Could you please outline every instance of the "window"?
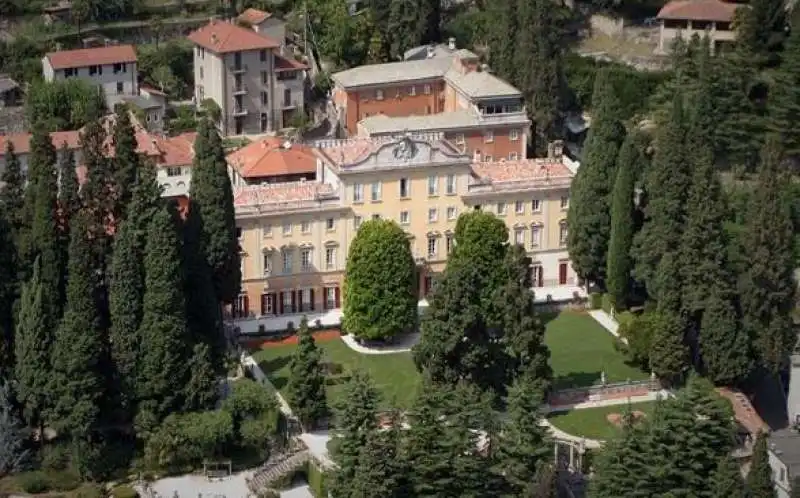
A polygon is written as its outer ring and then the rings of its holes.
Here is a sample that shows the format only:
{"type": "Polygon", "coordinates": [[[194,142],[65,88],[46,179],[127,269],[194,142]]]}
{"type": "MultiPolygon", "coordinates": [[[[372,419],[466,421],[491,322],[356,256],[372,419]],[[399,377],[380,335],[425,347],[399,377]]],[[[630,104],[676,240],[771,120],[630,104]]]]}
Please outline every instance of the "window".
{"type": "Polygon", "coordinates": [[[98,75],[102,75],[102,66],[100,65],[91,65],[93,66],[89,66],[89,75],[91,76],[98,75]]]}
{"type": "Polygon", "coordinates": [[[64,74],[65,78],[76,76],[78,75],[78,71],[77,68],[68,68],[64,70],[64,74]]]}
{"type": "Polygon", "coordinates": [[[400,198],[410,198],[410,182],[408,178],[401,178],[399,182],[399,194],[400,198]]]}
{"type": "Polygon", "coordinates": [[[301,249],[301,271],[308,271],[311,269],[312,255],[311,249],[301,249]]]}
{"type": "Polygon", "coordinates": [[[182,172],[180,167],[168,167],[167,170],[167,176],[172,177],[176,176],[180,176],[182,172]]]}
{"type": "Polygon", "coordinates": [[[521,201],[516,201],[515,204],[515,213],[518,214],[524,214],[524,203],[521,201]]]}
{"type": "Polygon", "coordinates": [[[288,274],[292,272],[292,255],[289,250],[285,250],[282,252],[283,268],[283,273],[288,274]]]}
{"type": "Polygon", "coordinates": [[[290,313],[294,311],[292,306],[293,294],[295,294],[291,291],[286,291],[281,293],[283,297],[282,311],[285,313],[290,313]]]}
{"type": "MultiPolygon", "coordinates": [[[[202,79],[204,78],[204,73],[203,68],[201,65],[199,68],[199,78],[202,79]]],[[[116,74],[116,71],[115,72],[116,74]]]]}
{"type": "Polygon", "coordinates": [[[509,133],[509,138],[511,141],[515,141],[519,140],[519,130],[515,129],[511,129],[509,133]]]}
{"type": "Polygon", "coordinates": [[[456,135],[455,142],[458,145],[463,145],[465,142],[465,137],[463,133],[460,133],[456,135]]]}
{"type": "Polygon", "coordinates": [[[123,94],[124,90],[124,86],[123,82],[117,82],[116,85],[116,91],[118,95],[121,94],[123,94]]]}
{"type": "Polygon", "coordinates": [[[427,253],[429,257],[431,257],[436,256],[437,252],[437,238],[434,236],[429,236],[427,242],[427,253]]]}
{"type": "Polygon", "coordinates": [[[268,224],[264,224],[262,227],[262,237],[264,238],[273,236],[272,235],[272,225],[268,224]]]}
{"type": "Polygon", "coordinates": [[[491,155],[486,155],[484,159],[485,162],[492,162],[493,160],[493,156],[491,155]]]}
{"type": "Polygon", "coordinates": [[[383,100],[384,98],[384,94],[383,90],[379,89],[375,91],[375,96],[376,100],[383,100]]]}
{"type": "Polygon", "coordinates": [[[566,221],[561,221],[559,224],[559,245],[564,247],[567,243],[568,229],[566,221]]]}
{"type": "Polygon", "coordinates": [[[410,218],[409,211],[402,211],[401,210],[399,220],[400,218],[400,224],[404,225],[408,225],[410,221],[410,218]]]}
{"type": "Polygon", "coordinates": [[[261,79],[262,85],[267,85],[269,81],[269,73],[266,71],[261,71],[261,79]]]}
{"type": "Polygon", "coordinates": [[[205,49],[203,48],[198,48],[198,52],[199,58],[204,59],[205,51],[205,49]]]}
{"type": "Polygon", "coordinates": [[[541,225],[534,225],[531,230],[531,248],[537,248],[541,246],[541,233],[542,229],[541,225]]]}
{"type": "Polygon", "coordinates": [[[362,217],[360,216],[355,216],[354,219],[354,227],[356,230],[361,226],[362,222],[362,217]]]}
{"type": "Polygon", "coordinates": [[[424,87],[424,92],[427,96],[428,95],[431,93],[431,85],[429,84],[425,84],[424,87]]]}
{"type": "Polygon", "coordinates": [[[531,209],[533,213],[536,213],[541,212],[541,201],[538,199],[533,199],[531,203],[531,209]]]}
{"type": "Polygon", "coordinates": [[[494,142],[494,135],[493,131],[486,131],[484,135],[484,142],[486,143],[490,143],[494,142]]]}
{"type": "Polygon", "coordinates": [[[497,214],[500,215],[505,215],[506,213],[506,203],[504,202],[498,202],[497,207],[497,214]]]}
{"type": "Polygon", "coordinates": [[[261,132],[267,132],[268,130],[268,114],[266,113],[260,113],[260,128],[261,132]]]}
{"type": "Polygon", "coordinates": [[[236,229],[236,235],[237,239],[241,239],[242,237],[242,228],[237,226],[236,229]]]}
{"type": "Polygon", "coordinates": [[[438,210],[435,208],[430,208],[428,211],[428,222],[431,223],[436,222],[438,218],[438,210]]]}
{"type": "Polygon", "coordinates": [[[560,206],[562,210],[564,210],[568,209],[569,205],[569,197],[567,196],[562,196],[560,199],[560,206]]]}
{"type": "Polygon", "coordinates": [[[265,91],[261,91],[260,93],[261,105],[265,107],[268,105],[268,93],[265,91]]]}
{"type": "Polygon", "coordinates": [[[311,223],[308,221],[302,221],[301,224],[301,232],[305,234],[310,233],[311,231],[311,223]]]}
{"type": "Polygon", "coordinates": [[[411,96],[415,96],[416,94],[416,87],[415,85],[411,85],[409,89],[409,95],[411,96]]]}
{"type": "MultiPolygon", "coordinates": [[[[117,74],[121,72],[127,72],[127,67],[125,63],[117,63],[113,64],[113,74],[117,74]]],[[[200,67],[200,78],[202,78],[202,67],[200,67]]]]}
{"type": "Polygon", "coordinates": [[[263,274],[268,277],[272,271],[272,254],[268,252],[263,254],[262,262],[263,266],[263,274]]]}
{"type": "Polygon", "coordinates": [[[272,315],[275,313],[274,306],[274,295],[268,293],[268,294],[261,294],[262,310],[262,315],[272,315]]]}
{"type": "Polygon", "coordinates": [[[517,152],[510,152],[508,158],[509,156],[509,160],[515,161],[518,160],[519,156],[517,152]]]}
{"type": "Polygon", "coordinates": [[[434,196],[438,195],[438,177],[434,175],[428,177],[428,196],[434,196]]]}
{"type": "Polygon", "coordinates": [[[447,208],[447,218],[450,222],[451,221],[456,219],[457,212],[456,208],[451,206],[447,208]]]}
{"type": "Polygon", "coordinates": [[[515,244],[522,245],[524,245],[525,240],[524,239],[524,232],[522,228],[516,228],[514,232],[514,238],[515,244]]]}
{"type": "Polygon", "coordinates": [[[446,178],[446,193],[449,195],[454,195],[456,192],[456,174],[448,174],[446,178]]]}
{"type": "Polygon", "coordinates": [[[479,150],[475,150],[473,154],[473,160],[476,162],[480,162],[481,160],[481,151],[479,150]]]}
{"type": "Polygon", "coordinates": [[[377,202],[381,200],[381,186],[382,186],[381,182],[373,182],[371,186],[371,201],[373,202],[377,202]]]}
{"type": "Polygon", "coordinates": [[[329,231],[334,231],[335,229],[335,219],[333,218],[327,218],[326,221],[326,230],[329,231]]]}
{"type": "Polygon", "coordinates": [[[363,202],[363,184],[357,183],[353,185],[353,201],[354,203],[358,203],[363,202]]]}
{"type": "Polygon", "coordinates": [[[198,85],[197,87],[198,91],[198,98],[201,102],[205,97],[204,96],[204,88],[202,85],[198,85]]]}
{"type": "Polygon", "coordinates": [[[325,288],[325,299],[326,309],[336,309],[336,292],[338,290],[334,287],[325,288]]]}
{"type": "Polygon", "coordinates": [[[451,254],[454,247],[454,235],[450,233],[446,234],[446,248],[447,254],[451,254]]]}
{"type": "Polygon", "coordinates": [[[291,89],[286,88],[288,89],[284,89],[284,107],[289,107],[292,105],[291,98],[291,89]]]}
{"type": "Polygon", "coordinates": [[[292,232],[292,224],[289,222],[283,224],[283,235],[290,235],[292,232]]]}
{"type": "Polygon", "coordinates": [[[245,294],[240,294],[237,298],[234,308],[234,312],[235,316],[241,318],[249,316],[249,307],[248,296],[245,294]]]}
{"type": "Polygon", "coordinates": [[[267,50],[263,49],[261,49],[259,54],[260,62],[266,62],[267,60],[267,50]]]}
{"type": "Polygon", "coordinates": [[[336,248],[332,247],[327,247],[325,253],[325,268],[329,270],[334,269],[336,265],[336,248]]]}

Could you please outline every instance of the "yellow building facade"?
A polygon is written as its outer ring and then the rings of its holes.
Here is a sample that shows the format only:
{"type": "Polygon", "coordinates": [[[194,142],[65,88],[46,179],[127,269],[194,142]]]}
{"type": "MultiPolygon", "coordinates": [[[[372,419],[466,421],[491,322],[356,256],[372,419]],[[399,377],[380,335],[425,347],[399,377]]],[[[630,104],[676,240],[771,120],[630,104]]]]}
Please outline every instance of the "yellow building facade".
{"type": "Polygon", "coordinates": [[[243,333],[282,329],[291,322],[295,327],[304,314],[311,320],[334,326],[341,317],[341,300],[347,252],[360,224],[372,218],[393,219],[408,233],[411,248],[420,271],[420,297],[424,299],[436,274],[444,270],[458,216],[471,208],[492,212],[507,223],[510,242],[522,244],[530,254],[537,300],[557,300],[578,290],[566,249],[566,213],[569,206],[569,188],[574,172],[555,147],[548,159],[475,163],[440,134],[407,134],[402,136],[321,141],[313,144],[318,163],[315,181],[237,187],[234,194],[242,257],[243,291],[233,311],[243,333]]]}

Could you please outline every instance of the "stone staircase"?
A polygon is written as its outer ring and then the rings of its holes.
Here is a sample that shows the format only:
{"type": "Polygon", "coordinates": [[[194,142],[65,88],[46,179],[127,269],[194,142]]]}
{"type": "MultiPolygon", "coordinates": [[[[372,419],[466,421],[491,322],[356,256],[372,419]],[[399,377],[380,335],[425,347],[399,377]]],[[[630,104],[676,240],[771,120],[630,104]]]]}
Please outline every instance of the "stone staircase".
{"type": "Polygon", "coordinates": [[[310,458],[310,454],[308,450],[304,450],[291,454],[286,454],[278,455],[274,458],[270,458],[259,470],[255,472],[252,478],[247,480],[247,484],[250,490],[256,494],[266,489],[271,489],[270,485],[287,474],[296,470],[300,467],[308,462],[310,458]]]}

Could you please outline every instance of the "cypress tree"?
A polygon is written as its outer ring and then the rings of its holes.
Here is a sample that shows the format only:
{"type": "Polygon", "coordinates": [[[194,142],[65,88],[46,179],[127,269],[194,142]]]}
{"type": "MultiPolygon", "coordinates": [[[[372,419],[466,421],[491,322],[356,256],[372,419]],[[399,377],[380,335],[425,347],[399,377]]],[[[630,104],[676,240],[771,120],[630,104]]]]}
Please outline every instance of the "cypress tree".
{"type": "Polygon", "coordinates": [[[9,225],[10,237],[16,244],[20,239],[20,232],[25,228],[25,178],[21,169],[21,165],[18,157],[14,150],[13,142],[8,141],[5,153],[5,162],[4,169],[0,178],[4,186],[0,191],[0,207],[5,213],[5,217],[9,225]]]}
{"type": "Polygon", "coordinates": [[[68,220],[81,208],[81,201],[79,197],[79,184],[77,176],[75,159],[72,150],[68,148],[67,144],[63,143],[59,151],[58,169],[60,181],[58,199],[60,208],[64,217],[68,220]]]}
{"type": "Polygon", "coordinates": [[[592,101],[593,121],[586,142],[582,164],[572,183],[570,205],[567,219],[569,228],[568,243],[570,258],[578,275],[590,282],[604,283],[609,240],[611,227],[610,222],[611,193],[619,148],[625,137],[625,131],[619,118],[620,112],[620,104],[615,94],[610,69],[603,69],[596,77],[592,101]]]}
{"type": "Polygon", "coordinates": [[[634,233],[635,217],[634,192],[636,172],[642,159],[637,139],[634,134],[629,134],[622,145],[617,159],[616,174],[611,197],[610,213],[610,230],[607,262],[606,267],[606,286],[613,305],[617,309],[626,309],[630,289],[631,273],[633,265],[631,254],[634,233]]]}
{"type": "Polygon", "coordinates": [[[343,389],[343,395],[334,406],[334,412],[335,424],[339,432],[332,456],[338,467],[335,472],[331,484],[331,491],[333,496],[342,497],[348,496],[349,490],[358,469],[360,452],[361,448],[365,446],[368,435],[375,429],[377,421],[378,393],[368,375],[360,370],[355,370],[343,389]]]}
{"type": "MultiPolygon", "coordinates": [[[[18,241],[22,274],[24,279],[28,279],[34,261],[42,251],[42,245],[45,241],[41,240],[43,228],[42,224],[53,224],[55,209],[55,199],[57,187],[55,177],[56,152],[49,135],[44,128],[37,126],[33,131],[30,143],[30,154],[28,160],[28,182],[25,190],[23,230],[18,241]],[[39,218],[38,215],[44,215],[44,209],[50,200],[53,201],[46,215],[47,219],[39,218]],[[37,197],[38,192],[42,192],[45,197],[40,203],[37,197]],[[37,214],[37,208],[43,212],[37,214]],[[35,224],[39,223],[38,229],[35,224]]],[[[48,262],[42,260],[42,278],[49,278],[50,269],[46,269],[48,262]]]]}
{"type": "Polygon", "coordinates": [[[654,330],[650,348],[650,369],[659,378],[671,384],[679,382],[689,367],[689,357],[688,350],[684,342],[684,336],[686,328],[685,320],[680,314],[672,313],[663,313],[654,330]]]}
{"type": "Polygon", "coordinates": [[[516,38],[512,35],[518,32],[517,0],[499,0],[486,5],[490,13],[487,20],[493,23],[489,28],[489,46],[491,66],[498,75],[510,83],[518,86],[519,78],[514,61],[516,50],[516,38]]]}
{"type": "Polygon", "coordinates": [[[746,482],[749,497],[754,498],[774,498],[777,496],[772,479],[772,470],[769,461],[768,446],[767,441],[768,437],[765,433],[760,433],[756,440],[753,450],[750,469],[747,475],[746,482]]]}
{"type": "Polygon", "coordinates": [[[208,345],[203,343],[199,343],[194,346],[188,365],[189,377],[185,387],[183,396],[185,400],[184,409],[188,411],[201,411],[214,409],[218,399],[219,389],[219,384],[214,366],[212,365],[211,356],[208,345]]]}
{"type": "MultiPolygon", "coordinates": [[[[770,87],[768,106],[768,131],[777,135],[788,157],[797,158],[800,153],[800,133],[794,125],[796,115],[800,110],[800,19],[794,16],[790,33],[782,55],[783,59],[781,64],[774,72],[774,83],[770,87]]],[[[776,0],[758,0],[757,4],[772,3],[781,4],[776,0]]]]}
{"type": "Polygon", "coordinates": [[[16,408],[11,397],[11,385],[5,378],[0,378],[0,445],[0,476],[4,477],[22,470],[29,455],[27,444],[29,436],[27,429],[20,425],[16,408]]]}
{"type": "Polygon", "coordinates": [[[52,321],[51,310],[45,305],[49,300],[44,295],[54,292],[52,288],[44,288],[42,282],[40,264],[38,259],[34,264],[31,279],[23,285],[15,336],[15,358],[14,377],[16,381],[17,399],[22,409],[23,418],[28,426],[41,428],[45,412],[48,408],[50,399],[49,386],[51,374],[51,350],[54,337],[54,329],[51,325],[52,321]]]}
{"type": "MultiPolygon", "coordinates": [[[[593,498],[616,498],[647,490],[642,490],[644,479],[652,469],[648,467],[650,454],[646,445],[650,435],[646,429],[632,424],[631,411],[628,405],[622,419],[627,422],[622,427],[623,432],[620,437],[609,440],[600,454],[596,466],[595,478],[591,480],[589,495],[593,498]]],[[[651,425],[652,421],[646,421],[646,425],[651,425]]],[[[644,493],[640,496],[651,496],[644,493]]]]}
{"type": "Polygon", "coordinates": [[[776,57],[771,56],[770,52],[776,52],[780,44],[784,31],[786,19],[786,11],[785,4],[780,0],[755,0],[749,4],[749,9],[736,10],[736,54],[745,62],[757,68],[761,69],[776,57]]]}
{"type": "Polygon", "coordinates": [[[30,154],[28,160],[28,172],[27,177],[29,185],[37,183],[40,178],[49,177],[53,174],[53,169],[57,161],[56,149],[49,134],[43,126],[34,125],[30,141],[30,154]]]}
{"type": "Polygon", "coordinates": [[[779,168],[781,156],[780,147],[775,136],[769,136],[764,149],[755,194],[750,203],[747,228],[742,244],[749,263],[740,283],[740,301],[743,314],[744,325],[755,342],[756,350],[762,363],[775,373],[782,368],[797,340],[790,315],[794,305],[796,284],[793,277],[794,265],[792,252],[793,240],[793,227],[784,189],[784,177],[779,168]]]}
{"type": "Polygon", "coordinates": [[[55,330],[62,313],[61,283],[65,281],[65,271],[61,257],[61,249],[58,230],[56,223],[57,189],[54,171],[51,166],[51,173],[42,172],[35,185],[29,185],[27,190],[33,190],[32,198],[36,200],[32,208],[32,220],[27,249],[29,261],[33,262],[38,258],[40,265],[40,276],[43,290],[44,305],[48,311],[45,316],[47,325],[55,330]]]}
{"type": "Polygon", "coordinates": [[[306,427],[312,428],[328,413],[325,390],[325,378],[321,361],[321,354],[308,327],[307,319],[303,316],[298,333],[298,348],[294,351],[290,364],[290,374],[286,392],[287,400],[300,420],[306,427]]]}
{"type": "Polygon", "coordinates": [[[746,331],[741,325],[733,302],[724,295],[725,291],[721,289],[714,292],[707,298],[700,328],[700,350],[707,377],[718,385],[736,386],[746,380],[754,368],[754,364],[750,341],[746,331]]]}
{"type": "Polygon", "coordinates": [[[183,405],[182,394],[186,379],[186,363],[188,358],[184,295],[181,277],[181,265],[178,239],[175,225],[165,206],[156,212],[149,225],[144,255],[145,284],[142,319],[138,334],[140,338],[140,363],[136,384],[139,411],[137,423],[140,429],[147,430],[150,422],[160,420],[169,413],[183,405]]]}
{"type": "Polygon", "coordinates": [[[499,468],[514,496],[522,496],[530,483],[535,481],[537,471],[553,463],[553,446],[549,438],[546,427],[540,424],[541,420],[538,415],[544,399],[536,378],[526,375],[520,375],[509,389],[507,401],[507,415],[499,436],[497,454],[497,460],[499,468]]]}
{"type": "Polygon", "coordinates": [[[10,378],[13,367],[14,313],[14,304],[17,298],[18,291],[16,265],[16,247],[12,238],[12,232],[3,207],[0,205],[0,378],[10,378]]]}
{"type": "Polygon", "coordinates": [[[135,401],[135,386],[140,355],[140,342],[139,329],[142,317],[142,301],[144,290],[144,271],[142,257],[142,249],[134,226],[130,220],[126,220],[118,225],[114,243],[113,257],[110,269],[109,292],[109,304],[111,323],[110,333],[111,355],[115,369],[117,387],[121,405],[126,410],[130,409],[135,401]]]}
{"type": "Polygon", "coordinates": [[[162,189],[157,180],[157,174],[154,164],[150,161],[142,161],[138,171],[128,211],[128,218],[133,225],[139,241],[143,249],[146,238],[146,235],[150,221],[155,215],[164,205],[161,195],[162,189]]]}
{"type": "Polygon", "coordinates": [[[238,296],[241,282],[241,273],[239,247],[237,240],[232,188],[227,171],[227,165],[221,139],[215,127],[204,121],[198,132],[199,149],[196,141],[195,159],[193,163],[190,196],[200,221],[203,235],[202,248],[212,272],[215,293],[218,302],[230,303],[238,296]]]}
{"type": "Polygon", "coordinates": [[[345,277],[345,304],[343,325],[347,331],[359,339],[372,340],[385,340],[416,328],[418,314],[417,305],[417,273],[408,238],[404,231],[396,222],[389,220],[366,221],[359,229],[349,248],[345,277]]]}
{"type": "Polygon", "coordinates": [[[727,455],[721,458],[717,467],[711,477],[711,492],[708,498],[745,498],[746,496],[744,485],[738,463],[730,456],[727,455]]]}
{"type": "Polygon", "coordinates": [[[117,199],[115,212],[116,218],[123,216],[132,196],[132,191],[141,162],[137,149],[138,145],[133,126],[131,122],[130,113],[125,109],[118,109],[113,129],[113,144],[114,150],[113,173],[117,199]]]}
{"type": "Polygon", "coordinates": [[[105,343],[100,326],[99,313],[93,296],[95,277],[90,259],[85,256],[90,252],[89,233],[89,221],[86,214],[81,212],[72,221],[69,251],[69,277],[65,313],[55,337],[52,359],[53,367],[51,388],[54,400],[50,421],[58,430],[77,438],[85,437],[95,428],[100,417],[100,404],[104,395],[104,374],[101,370],[105,353],[105,343]]]}
{"type": "Polygon", "coordinates": [[[679,246],[680,236],[684,228],[687,196],[691,183],[691,179],[685,151],[687,133],[683,108],[683,96],[676,90],[667,120],[659,129],[655,144],[655,155],[650,169],[645,177],[645,188],[647,199],[643,229],[634,237],[634,253],[636,278],[647,285],[648,292],[657,300],[661,299],[660,290],[656,282],[656,274],[659,263],[664,255],[675,251],[679,246]]]}

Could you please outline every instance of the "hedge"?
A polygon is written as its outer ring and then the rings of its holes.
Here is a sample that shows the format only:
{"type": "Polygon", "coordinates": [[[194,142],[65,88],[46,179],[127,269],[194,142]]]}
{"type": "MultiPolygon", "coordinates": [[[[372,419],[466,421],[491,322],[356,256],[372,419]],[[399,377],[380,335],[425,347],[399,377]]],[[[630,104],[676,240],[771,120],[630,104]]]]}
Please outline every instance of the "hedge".
{"type": "Polygon", "coordinates": [[[311,461],[308,464],[308,469],[307,476],[310,489],[315,498],[327,498],[328,494],[326,484],[326,476],[316,464],[315,462],[311,461]]]}
{"type": "Polygon", "coordinates": [[[602,296],[602,305],[601,305],[603,310],[610,315],[611,315],[613,310],[613,306],[611,302],[611,298],[609,294],[605,293],[602,296]]]}
{"type": "Polygon", "coordinates": [[[111,494],[113,498],[136,498],[139,496],[137,491],[131,487],[126,485],[121,485],[112,489],[111,494]]]}
{"type": "Polygon", "coordinates": [[[603,298],[603,294],[598,292],[590,293],[590,300],[589,298],[590,305],[590,309],[595,310],[599,310],[602,306],[603,298]]]}

